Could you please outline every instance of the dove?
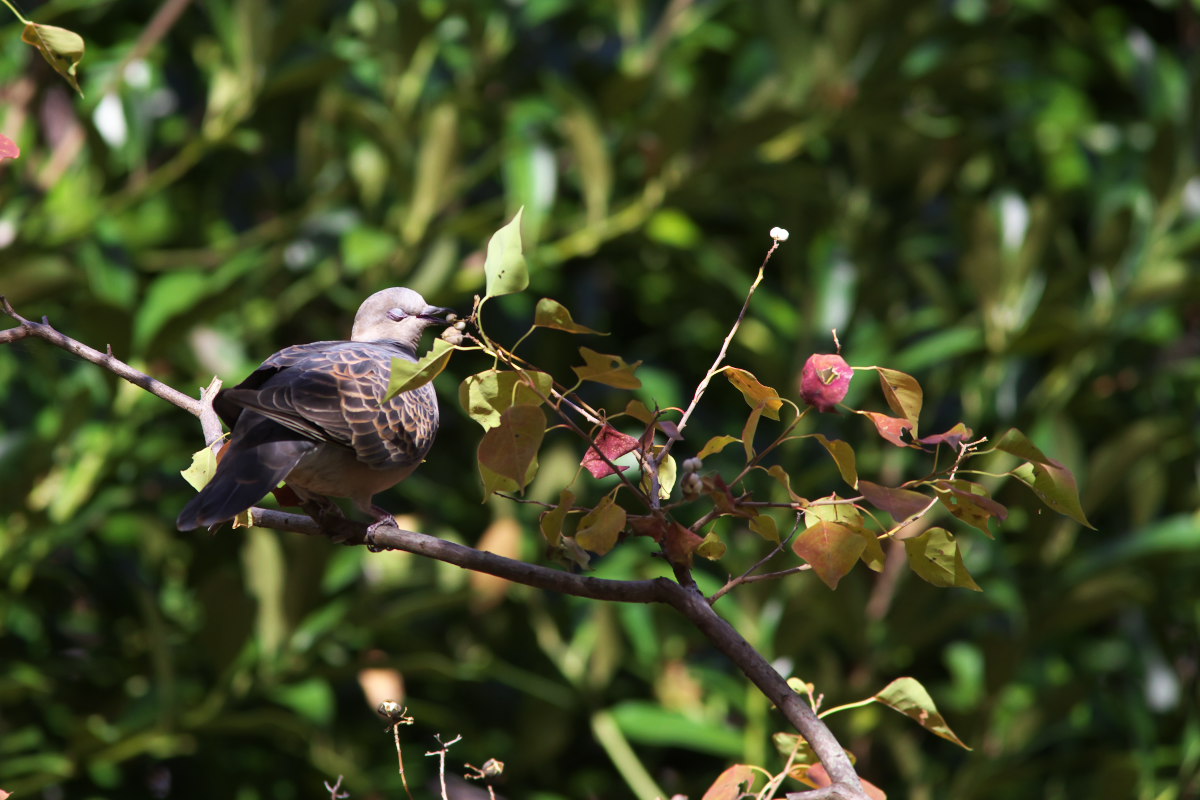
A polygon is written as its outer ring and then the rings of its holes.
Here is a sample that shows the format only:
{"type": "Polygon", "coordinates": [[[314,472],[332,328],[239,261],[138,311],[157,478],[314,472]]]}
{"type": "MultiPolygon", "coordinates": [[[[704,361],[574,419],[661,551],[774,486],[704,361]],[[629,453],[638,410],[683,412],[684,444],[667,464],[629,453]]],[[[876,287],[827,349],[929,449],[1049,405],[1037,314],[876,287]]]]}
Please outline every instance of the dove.
{"type": "Polygon", "coordinates": [[[207,527],[230,519],[254,505],[284,480],[302,501],[330,509],[330,497],[345,497],[380,524],[392,517],[372,502],[374,495],[404,480],[426,457],[440,424],[434,387],[429,383],[385,401],[393,358],[414,361],[422,332],[432,324],[447,324],[449,309],[428,305],[418,292],[397,286],[377,292],[364,301],[355,316],[350,341],[319,341],[288,347],[271,356],[239,385],[218,392],[213,408],[232,431],[211,481],[182,509],[176,521],[179,531],[207,527]]]}

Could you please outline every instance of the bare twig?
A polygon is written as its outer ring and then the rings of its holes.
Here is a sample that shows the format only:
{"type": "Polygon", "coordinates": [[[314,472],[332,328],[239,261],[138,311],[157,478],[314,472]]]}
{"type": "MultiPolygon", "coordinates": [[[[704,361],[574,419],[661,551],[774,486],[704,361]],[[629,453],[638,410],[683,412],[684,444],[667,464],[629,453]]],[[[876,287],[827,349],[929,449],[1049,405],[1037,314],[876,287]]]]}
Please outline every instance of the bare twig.
{"type": "Polygon", "coordinates": [[[458,735],[448,742],[443,742],[439,734],[434,736],[441,746],[439,749],[426,752],[426,756],[431,757],[436,756],[439,760],[439,765],[440,797],[444,800],[449,800],[446,783],[445,772],[445,765],[446,757],[449,748],[461,740],[462,736],[458,735]]]}
{"type": "Polygon", "coordinates": [[[63,349],[100,366],[135,385],[199,417],[202,409],[200,401],[188,396],[117,359],[110,353],[102,353],[54,329],[45,317],[40,323],[28,320],[17,313],[7,299],[0,294],[0,305],[5,313],[18,322],[25,333],[18,336],[13,333],[13,329],[3,332],[10,337],[0,338],[0,344],[29,336],[41,338],[63,349]]]}
{"type": "Polygon", "coordinates": [[[771,551],[746,570],[740,577],[731,579],[708,599],[711,606],[722,596],[735,587],[742,584],[771,578],[780,577],[810,568],[809,564],[776,573],[771,573],[759,576],[753,576],[757,571],[772,559],[783,552],[797,531],[802,520],[802,514],[798,511],[793,527],[786,537],[782,538],[771,551]]]}

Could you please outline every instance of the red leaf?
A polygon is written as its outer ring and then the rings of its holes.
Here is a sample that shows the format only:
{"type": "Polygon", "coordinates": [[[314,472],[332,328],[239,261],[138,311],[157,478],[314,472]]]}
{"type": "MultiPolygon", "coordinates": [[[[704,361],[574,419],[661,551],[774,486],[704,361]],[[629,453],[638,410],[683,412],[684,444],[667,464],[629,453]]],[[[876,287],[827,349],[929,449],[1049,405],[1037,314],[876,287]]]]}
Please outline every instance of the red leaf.
{"type": "Polygon", "coordinates": [[[973,436],[973,431],[963,423],[960,422],[946,432],[923,437],[918,440],[919,444],[932,445],[944,444],[954,447],[969,439],[973,436]]]}
{"type": "Polygon", "coordinates": [[[836,405],[843,400],[848,391],[853,372],[845,360],[838,354],[814,354],[807,359],[802,371],[800,387],[801,396],[805,402],[824,412],[833,411],[836,405]]]}
{"type": "Polygon", "coordinates": [[[898,522],[925,510],[934,499],[908,489],[886,487],[872,482],[860,479],[858,488],[868,502],[880,509],[889,513],[898,522]]]}
{"type": "Polygon", "coordinates": [[[913,424],[908,420],[888,416],[883,413],[862,411],[858,413],[868,416],[875,425],[880,436],[897,446],[904,447],[912,446],[910,442],[906,442],[902,436],[906,432],[912,430],[913,424]]]}
{"type": "MultiPolygon", "coordinates": [[[[832,785],[832,780],[822,764],[814,764],[808,769],[806,777],[815,788],[822,788],[832,785]]],[[[869,781],[860,778],[864,791],[873,800],[886,800],[887,794],[869,781]]]]}
{"type": "Polygon", "coordinates": [[[640,440],[618,431],[606,423],[592,444],[587,449],[581,463],[595,478],[601,478],[624,471],[630,467],[621,465],[615,469],[605,460],[612,461],[638,448],[640,440]]]}

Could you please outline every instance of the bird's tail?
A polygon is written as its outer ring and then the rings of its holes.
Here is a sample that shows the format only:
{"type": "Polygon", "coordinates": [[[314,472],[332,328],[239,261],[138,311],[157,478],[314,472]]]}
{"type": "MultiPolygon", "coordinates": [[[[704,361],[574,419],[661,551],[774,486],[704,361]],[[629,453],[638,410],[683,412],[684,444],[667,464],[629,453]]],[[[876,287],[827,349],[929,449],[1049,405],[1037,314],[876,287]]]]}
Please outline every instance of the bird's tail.
{"type": "Polygon", "coordinates": [[[313,449],[313,442],[292,440],[262,442],[249,446],[236,440],[230,442],[211,481],[183,508],[177,519],[177,528],[182,531],[205,527],[228,520],[254,505],[283,480],[304,454],[313,449]]]}

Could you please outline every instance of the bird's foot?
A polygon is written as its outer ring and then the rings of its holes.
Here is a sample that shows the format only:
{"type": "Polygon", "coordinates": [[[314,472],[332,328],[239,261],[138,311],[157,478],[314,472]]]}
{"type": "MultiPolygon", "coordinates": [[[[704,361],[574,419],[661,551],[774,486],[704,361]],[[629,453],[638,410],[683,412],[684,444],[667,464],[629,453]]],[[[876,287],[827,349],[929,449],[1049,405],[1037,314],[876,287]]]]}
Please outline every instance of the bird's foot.
{"type": "Polygon", "coordinates": [[[382,515],[378,517],[376,522],[368,526],[365,536],[365,540],[367,548],[370,552],[379,552],[394,549],[386,545],[380,545],[376,540],[377,533],[382,532],[389,532],[389,529],[399,532],[399,527],[395,519],[390,513],[382,512],[382,515]]]}

